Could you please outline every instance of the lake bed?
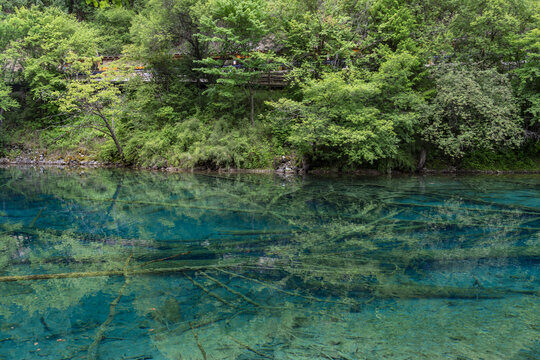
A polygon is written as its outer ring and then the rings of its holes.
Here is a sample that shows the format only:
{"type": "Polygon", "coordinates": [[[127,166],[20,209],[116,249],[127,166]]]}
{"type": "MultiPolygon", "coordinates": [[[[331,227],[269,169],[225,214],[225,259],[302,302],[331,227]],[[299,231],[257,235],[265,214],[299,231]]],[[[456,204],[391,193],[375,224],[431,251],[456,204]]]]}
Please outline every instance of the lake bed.
{"type": "Polygon", "coordinates": [[[119,169],[67,169],[10,167],[0,171],[0,359],[455,359],[537,359],[540,355],[540,179],[539,175],[390,177],[283,177],[261,174],[171,174],[119,169]]]}

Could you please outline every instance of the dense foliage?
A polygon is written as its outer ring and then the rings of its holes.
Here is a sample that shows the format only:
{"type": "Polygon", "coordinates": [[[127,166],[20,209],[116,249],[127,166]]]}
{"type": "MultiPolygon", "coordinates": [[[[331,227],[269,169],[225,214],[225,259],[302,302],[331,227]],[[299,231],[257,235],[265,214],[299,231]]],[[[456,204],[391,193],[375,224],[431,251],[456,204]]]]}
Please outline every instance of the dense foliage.
{"type": "Polygon", "coordinates": [[[398,169],[410,171],[422,166],[427,152],[427,166],[508,167],[536,168],[540,166],[540,7],[535,0],[458,0],[453,2],[402,0],[288,0],[30,0],[0,1],[0,156],[12,156],[31,149],[55,158],[78,152],[97,159],[160,167],[270,167],[275,158],[292,155],[299,165],[318,167],[398,169]]]}

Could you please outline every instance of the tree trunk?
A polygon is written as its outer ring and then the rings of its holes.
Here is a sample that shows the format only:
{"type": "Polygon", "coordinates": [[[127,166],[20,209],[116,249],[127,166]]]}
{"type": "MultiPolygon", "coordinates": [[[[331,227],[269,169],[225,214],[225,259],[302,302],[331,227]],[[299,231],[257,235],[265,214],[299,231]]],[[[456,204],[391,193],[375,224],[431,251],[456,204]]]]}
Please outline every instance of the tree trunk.
{"type": "Polygon", "coordinates": [[[74,7],[74,0],[68,0],[68,13],[71,14],[73,13],[74,7]]]}
{"type": "Polygon", "coordinates": [[[250,118],[252,126],[254,126],[254,94],[253,89],[250,88],[249,90],[250,96],[250,118]]]}
{"type": "Polygon", "coordinates": [[[110,135],[114,142],[120,157],[121,161],[124,162],[123,150],[117,138],[114,130],[111,124],[105,116],[101,115],[99,115],[104,122],[108,130],[110,135]]]}
{"type": "Polygon", "coordinates": [[[303,155],[302,160],[302,169],[305,175],[306,174],[307,174],[310,168],[311,162],[310,156],[306,155],[303,155]]]}
{"type": "Polygon", "coordinates": [[[417,166],[416,171],[421,171],[424,167],[426,161],[427,153],[425,147],[423,147],[421,151],[420,158],[417,166]]]}
{"type": "Polygon", "coordinates": [[[120,145],[118,140],[113,130],[111,129],[110,128],[112,138],[115,143],[116,147],[122,161],[124,161],[123,151],[121,146],[120,145]]]}

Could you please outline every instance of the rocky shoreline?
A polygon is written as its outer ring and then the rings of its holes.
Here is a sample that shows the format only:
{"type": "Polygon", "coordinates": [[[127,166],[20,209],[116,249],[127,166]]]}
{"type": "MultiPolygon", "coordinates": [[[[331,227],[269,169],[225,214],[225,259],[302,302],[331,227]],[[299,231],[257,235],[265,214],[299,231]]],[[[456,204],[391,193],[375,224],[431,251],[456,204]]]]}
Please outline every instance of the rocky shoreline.
{"type": "MultiPolygon", "coordinates": [[[[171,167],[146,167],[130,165],[119,163],[101,162],[94,160],[88,160],[84,159],[84,155],[80,154],[76,157],[69,156],[63,159],[50,160],[43,155],[27,156],[20,156],[13,159],[7,158],[0,158],[0,166],[42,166],[78,168],[125,168],[129,169],[168,172],[204,172],[227,173],[256,173],[277,174],[289,176],[300,176],[308,173],[307,168],[297,165],[299,160],[292,156],[282,156],[274,160],[273,168],[253,169],[224,168],[216,169],[211,169],[204,167],[189,168],[171,167]]],[[[540,174],[540,170],[486,170],[458,169],[454,167],[443,169],[424,169],[418,172],[410,172],[392,171],[392,175],[412,175],[469,174],[491,174],[495,175],[512,174],[540,174]]],[[[374,169],[366,169],[344,170],[336,168],[316,168],[309,170],[309,174],[320,175],[333,175],[337,174],[369,176],[379,176],[387,174],[374,169]]]]}
{"type": "Polygon", "coordinates": [[[14,159],[4,158],[0,158],[0,164],[5,165],[45,165],[56,166],[89,167],[122,167],[122,164],[105,163],[99,162],[94,160],[82,161],[72,159],[68,160],[59,159],[57,160],[53,160],[47,159],[42,156],[36,158],[20,157],[14,159]]]}
{"type": "MultiPolygon", "coordinates": [[[[39,166],[65,168],[123,168],[135,170],[155,171],[175,173],[186,172],[232,173],[247,173],[276,174],[288,176],[301,176],[306,174],[294,168],[262,169],[248,169],[226,168],[219,169],[197,168],[157,167],[149,167],[131,166],[118,163],[104,163],[92,160],[90,161],[38,160],[13,160],[0,158],[0,167],[19,166],[39,166]]],[[[393,171],[391,175],[460,175],[475,174],[479,175],[483,174],[490,175],[519,174],[540,174],[540,170],[479,170],[457,169],[452,168],[448,169],[425,169],[420,172],[405,172],[393,171]]],[[[314,169],[308,172],[312,175],[336,175],[341,174],[345,175],[376,176],[388,175],[383,172],[372,169],[360,169],[345,171],[340,169],[327,168],[323,169],[314,169]]]]}

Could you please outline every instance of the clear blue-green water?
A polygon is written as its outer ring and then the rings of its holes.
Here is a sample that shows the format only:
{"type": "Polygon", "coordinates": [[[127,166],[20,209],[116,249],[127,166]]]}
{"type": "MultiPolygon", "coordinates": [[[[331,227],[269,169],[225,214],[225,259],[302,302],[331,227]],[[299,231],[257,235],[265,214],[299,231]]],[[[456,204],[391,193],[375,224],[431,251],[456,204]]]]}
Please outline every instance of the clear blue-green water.
{"type": "Polygon", "coordinates": [[[437,177],[312,177],[287,179],[266,175],[172,174],[116,170],[0,168],[0,359],[440,359],[540,359],[540,175],[437,177]]]}

